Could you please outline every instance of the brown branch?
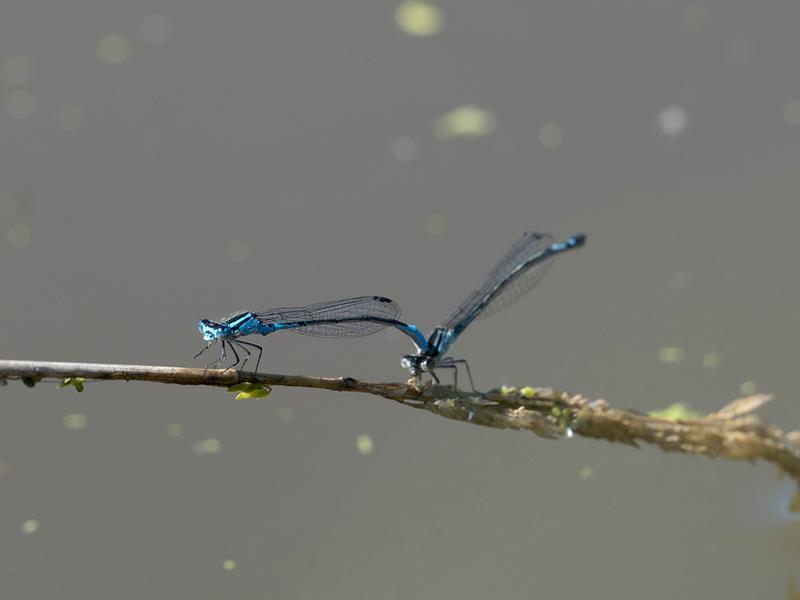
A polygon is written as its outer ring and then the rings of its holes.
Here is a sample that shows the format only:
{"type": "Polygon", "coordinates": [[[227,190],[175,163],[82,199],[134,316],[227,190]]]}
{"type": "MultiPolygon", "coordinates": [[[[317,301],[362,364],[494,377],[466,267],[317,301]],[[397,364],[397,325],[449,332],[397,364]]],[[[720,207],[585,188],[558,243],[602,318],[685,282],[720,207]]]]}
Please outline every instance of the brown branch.
{"type": "Polygon", "coordinates": [[[413,384],[365,382],[349,378],[318,378],[295,375],[261,374],[231,370],[211,370],[152,366],[0,360],[0,382],[18,379],[31,386],[44,379],[63,381],[67,379],[145,381],[173,384],[227,387],[247,382],[269,386],[288,386],[372,394],[409,406],[427,410],[443,417],[494,428],[529,430],[543,437],[562,438],[573,434],[636,446],[641,442],[653,444],[666,451],[752,461],[760,459],[771,462],[800,484],[800,431],[785,433],[777,428],[763,423],[752,413],[772,398],[767,395],[755,395],[733,401],[717,412],[691,419],[668,419],[610,407],[605,400],[590,401],[581,395],[571,395],[548,388],[506,388],[482,394],[459,394],[450,386],[417,387],[413,384]]]}

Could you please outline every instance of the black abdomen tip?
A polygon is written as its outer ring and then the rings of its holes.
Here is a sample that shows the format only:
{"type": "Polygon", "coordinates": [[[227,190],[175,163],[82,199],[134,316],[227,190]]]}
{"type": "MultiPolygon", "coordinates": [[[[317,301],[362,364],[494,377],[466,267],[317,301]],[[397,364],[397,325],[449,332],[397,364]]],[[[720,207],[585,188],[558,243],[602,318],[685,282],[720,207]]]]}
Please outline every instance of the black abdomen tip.
{"type": "Polygon", "coordinates": [[[580,246],[584,244],[585,243],[587,238],[586,234],[582,233],[580,233],[573,235],[571,239],[572,241],[572,245],[576,246],[580,246]]]}

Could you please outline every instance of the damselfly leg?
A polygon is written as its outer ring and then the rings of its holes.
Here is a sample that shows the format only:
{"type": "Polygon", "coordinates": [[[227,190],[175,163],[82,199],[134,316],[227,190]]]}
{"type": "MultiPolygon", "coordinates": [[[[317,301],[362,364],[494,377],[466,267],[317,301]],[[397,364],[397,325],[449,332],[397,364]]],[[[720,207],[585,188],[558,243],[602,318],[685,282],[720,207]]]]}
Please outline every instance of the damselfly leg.
{"type": "Polygon", "coordinates": [[[221,343],[221,353],[219,357],[215,360],[210,362],[205,368],[208,369],[216,368],[225,361],[226,355],[226,351],[225,342],[224,339],[221,343]]]}
{"type": "Polygon", "coordinates": [[[457,377],[459,364],[463,364],[466,370],[472,391],[476,393],[480,392],[475,388],[473,379],[468,362],[464,359],[455,359],[448,357],[440,360],[439,367],[454,368],[454,384],[456,388],[458,388],[457,377]]]}
{"type": "Polygon", "coordinates": [[[211,343],[210,343],[206,345],[196,354],[195,354],[193,358],[196,359],[209,349],[212,345],[211,343]]]}
{"type": "MultiPolygon", "coordinates": [[[[258,350],[258,357],[255,370],[254,372],[258,372],[260,361],[263,351],[262,347],[250,342],[245,342],[237,339],[237,343],[241,346],[249,346],[258,350]]],[[[252,354],[243,347],[242,349],[247,353],[247,359],[245,359],[245,364],[252,354]]],[[[242,366],[244,367],[244,363],[242,366]]]]}
{"type": "Polygon", "coordinates": [[[245,358],[240,362],[241,366],[239,370],[244,370],[244,368],[251,356],[251,352],[244,346],[242,344],[239,340],[232,340],[231,343],[232,347],[234,345],[238,346],[240,350],[242,350],[245,354],[245,358]]]}
{"type": "MultiPolygon", "coordinates": [[[[232,364],[225,368],[223,372],[226,372],[232,368],[238,365],[241,361],[239,356],[235,349],[234,342],[229,342],[231,350],[235,356],[235,360],[232,364]]],[[[224,347],[225,341],[223,341],[223,349],[224,347]]]]}

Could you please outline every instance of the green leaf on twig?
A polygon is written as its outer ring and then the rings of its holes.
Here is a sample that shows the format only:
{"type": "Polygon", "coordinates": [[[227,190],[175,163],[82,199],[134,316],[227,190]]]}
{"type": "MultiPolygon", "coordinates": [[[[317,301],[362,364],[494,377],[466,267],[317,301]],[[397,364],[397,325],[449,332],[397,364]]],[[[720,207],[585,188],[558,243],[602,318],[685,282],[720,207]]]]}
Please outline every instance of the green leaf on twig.
{"type": "Polygon", "coordinates": [[[68,377],[63,380],[57,387],[61,388],[73,386],[77,392],[82,392],[84,389],[85,378],[81,377],[68,377]]]}
{"type": "Polygon", "coordinates": [[[263,384],[245,382],[230,386],[227,388],[229,392],[238,392],[235,400],[243,400],[267,397],[271,392],[271,387],[263,384]]]}

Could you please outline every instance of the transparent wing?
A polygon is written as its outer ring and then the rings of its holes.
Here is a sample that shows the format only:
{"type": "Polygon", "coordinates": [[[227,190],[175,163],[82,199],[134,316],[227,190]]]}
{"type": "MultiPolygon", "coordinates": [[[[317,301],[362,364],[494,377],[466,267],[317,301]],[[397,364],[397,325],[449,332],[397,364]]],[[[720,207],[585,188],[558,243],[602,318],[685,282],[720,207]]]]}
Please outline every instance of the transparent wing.
{"type": "Polygon", "coordinates": [[[369,319],[381,319],[396,320],[400,313],[400,307],[393,301],[387,298],[378,296],[365,296],[320,303],[302,307],[292,307],[278,308],[254,314],[263,324],[285,324],[298,323],[298,326],[288,328],[289,331],[319,337],[350,338],[360,337],[372,334],[386,328],[390,324],[372,321],[369,319]]]}
{"type": "Polygon", "coordinates": [[[551,256],[546,252],[554,242],[554,238],[548,234],[525,232],[514,244],[504,257],[489,273],[481,286],[470,294],[467,298],[445,322],[444,326],[457,332],[461,331],[473,320],[491,315],[512,303],[536,285],[543,277],[551,262],[551,256]]]}

